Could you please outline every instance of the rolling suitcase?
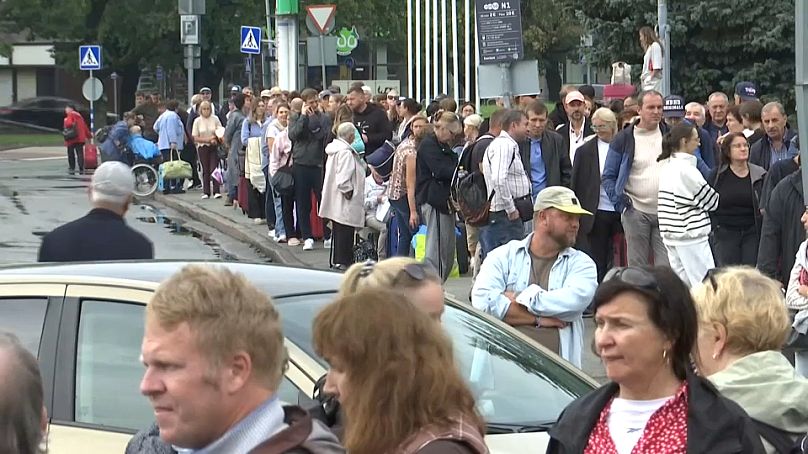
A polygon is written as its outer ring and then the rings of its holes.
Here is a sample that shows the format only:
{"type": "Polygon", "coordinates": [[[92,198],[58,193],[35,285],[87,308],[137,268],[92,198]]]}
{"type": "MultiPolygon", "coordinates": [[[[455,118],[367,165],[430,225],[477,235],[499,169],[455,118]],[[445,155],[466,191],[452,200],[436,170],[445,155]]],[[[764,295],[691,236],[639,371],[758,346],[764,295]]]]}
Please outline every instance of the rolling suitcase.
{"type": "Polygon", "coordinates": [[[324,224],[322,219],[318,215],[318,208],[319,208],[315,194],[312,191],[311,196],[311,204],[312,208],[310,214],[310,220],[312,236],[315,240],[320,240],[324,238],[324,224]]]}
{"type": "Polygon", "coordinates": [[[83,152],[84,170],[93,170],[97,168],[98,164],[98,150],[96,145],[91,143],[84,144],[83,152]]]}

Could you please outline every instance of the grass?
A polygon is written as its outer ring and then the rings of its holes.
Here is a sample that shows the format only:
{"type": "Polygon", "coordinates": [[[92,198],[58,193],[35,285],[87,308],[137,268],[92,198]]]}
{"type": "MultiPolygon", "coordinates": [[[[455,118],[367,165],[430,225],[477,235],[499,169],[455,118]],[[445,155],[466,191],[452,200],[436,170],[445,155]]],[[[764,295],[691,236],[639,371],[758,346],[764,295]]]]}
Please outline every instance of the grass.
{"type": "Polygon", "coordinates": [[[33,133],[29,134],[0,134],[0,150],[19,148],[45,146],[58,146],[64,144],[64,139],[60,134],[40,133],[33,133]]]}

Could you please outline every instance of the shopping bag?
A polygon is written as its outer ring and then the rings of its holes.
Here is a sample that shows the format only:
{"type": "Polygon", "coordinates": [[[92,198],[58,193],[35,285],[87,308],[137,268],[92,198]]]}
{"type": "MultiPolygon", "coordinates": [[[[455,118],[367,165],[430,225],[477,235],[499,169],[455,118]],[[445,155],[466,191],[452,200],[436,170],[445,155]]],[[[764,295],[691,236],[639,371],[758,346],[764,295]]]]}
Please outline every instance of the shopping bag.
{"type": "Polygon", "coordinates": [[[179,159],[174,159],[174,153],[173,150],[169,153],[171,160],[162,164],[163,171],[165,179],[187,179],[192,178],[193,170],[190,163],[179,159]]]}
{"type": "MultiPolygon", "coordinates": [[[[415,253],[415,259],[419,261],[424,261],[425,257],[427,230],[427,226],[422,224],[419,227],[417,232],[413,237],[411,245],[415,253]]],[[[460,276],[458,263],[455,258],[449,277],[458,277],[460,276]]]]}

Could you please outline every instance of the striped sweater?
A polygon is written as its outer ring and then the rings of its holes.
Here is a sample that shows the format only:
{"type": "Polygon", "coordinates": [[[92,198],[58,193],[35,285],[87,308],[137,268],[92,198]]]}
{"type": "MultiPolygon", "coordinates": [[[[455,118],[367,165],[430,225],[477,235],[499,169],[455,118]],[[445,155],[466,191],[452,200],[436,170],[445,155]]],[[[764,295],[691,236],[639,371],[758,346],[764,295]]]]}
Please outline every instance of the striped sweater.
{"type": "Polygon", "coordinates": [[[710,218],[708,213],[717,209],[719,202],[719,195],[710,187],[696,167],[697,161],[696,157],[687,153],[677,152],[661,163],[658,197],[658,216],[660,232],[664,242],[671,244],[687,244],[707,238],[711,230],[710,218]]]}

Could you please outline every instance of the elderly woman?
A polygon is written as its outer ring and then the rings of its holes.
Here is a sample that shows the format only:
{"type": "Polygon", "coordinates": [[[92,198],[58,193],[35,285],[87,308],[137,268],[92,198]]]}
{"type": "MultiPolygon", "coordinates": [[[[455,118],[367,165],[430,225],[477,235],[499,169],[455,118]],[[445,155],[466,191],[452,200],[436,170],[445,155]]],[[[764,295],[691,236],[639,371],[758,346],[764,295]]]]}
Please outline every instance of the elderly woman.
{"type": "Polygon", "coordinates": [[[225,206],[232,206],[237,203],[239,174],[238,161],[238,154],[242,147],[241,134],[242,127],[246,117],[245,113],[249,112],[250,108],[246,97],[243,94],[237,93],[231,98],[235,108],[228,117],[224,138],[224,143],[229,146],[227,161],[227,197],[225,201],[225,206]]]}
{"type": "MultiPolygon", "coordinates": [[[[804,434],[808,428],[808,379],[799,376],[780,350],[790,329],[789,318],[779,283],[765,276],[753,268],[731,267],[710,274],[703,284],[693,291],[699,322],[698,349],[693,353],[698,359],[699,372],[710,380],[723,395],[739,404],[753,419],[793,435],[804,434]]],[[[763,442],[767,453],[779,452],[764,436],[763,442]]]]}
{"type": "Polygon", "coordinates": [[[620,213],[616,212],[614,206],[609,199],[601,182],[601,177],[610,143],[618,132],[617,116],[609,108],[598,108],[592,116],[592,129],[596,134],[577,150],[572,170],[571,187],[579,199],[582,207],[595,215],[581,217],[576,246],[588,254],[597,265],[598,282],[602,281],[609,266],[610,258],[613,254],[613,236],[623,232],[620,213]]]}
{"type": "Polygon", "coordinates": [[[332,224],[332,255],[334,268],[344,270],[353,263],[354,229],[363,227],[365,218],[363,204],[366,167],[361,157],[351,146],[356,134],[356,127],[348,121],[338,125],[336,139],[325,147],[327,157],[323,187],[323,197],[318,213],[321,218],[330,220],[332,224]]]}
{"type": "Polygon", "coordinates": [[[200,116],[195,119],[192,126],[192,137],[197,150],[199,162],[202,164],[202,179],[203,193],[202,198],[207,199],[211,197],[211,192],[215,199],[221,198],[219,183],[212,177],[212,173],[219,164],[219,160],[217,149],[219,142],[216,134],[216,130],[222,127],[220,120],[213,112],[211,102],[205,101],[200,104],[199,109],[200,116]]]}
{"type": "Polygon", "coordinates": [[[480,135],[480,128],[483,122],[483,118],[477,114],[471,114],[463,119],[463,123],[464,129],[463,128],[464,142],[464,149],[469,146],[472,146],[480,135]]]}
{"type": "Polygon", "coordinates": [[[338,398],[345,414],[346,426],[343,440],[347,451],[353,454],[377,454],[386,453],[409,454],[449,453],[460,454],[485,454],[489,452],[484,441],[485,425],[476,408],[473,395],[455,365],[451,341],[440,326],[421,310],[410,304],[402,304],[400,294],[384,289],[374,288],[341,297],[318,314],[313,325],[315,350],[330,364],[324,390],[338,398]]]}
{"type": "Polygon", "coordinates": [[[690,357],[696,343],[698,327],[696,311],[688,288],[669,267],[643,268],[614,268],[608,273],[593,299],[596,325],[594,347],[605,366],[606,374],[611,382],[570,404],[550,432],[549,453],[761,453],[763,447],[751,420],[737,404],[723,397],[706,380],[693,373],[690,357]]]}

